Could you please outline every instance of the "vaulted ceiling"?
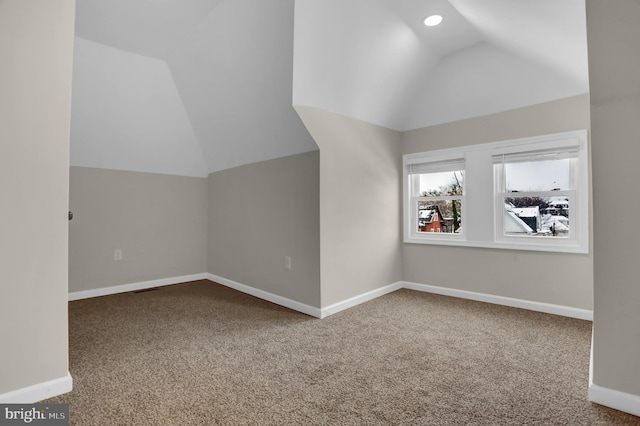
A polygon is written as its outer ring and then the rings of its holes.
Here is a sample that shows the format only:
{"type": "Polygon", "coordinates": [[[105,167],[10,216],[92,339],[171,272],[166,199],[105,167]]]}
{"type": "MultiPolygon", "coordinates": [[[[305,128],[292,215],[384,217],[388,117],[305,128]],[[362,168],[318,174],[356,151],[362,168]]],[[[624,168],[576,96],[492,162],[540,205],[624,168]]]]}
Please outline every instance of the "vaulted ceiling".
{"type": "Polygon", "coordinates": [[[316,149],[315,144],[291,105],[315,106],[400,131],[497,112],[588,92],[587,58],[584,0],[86,0],[77,0],[76,36],[72,109],[71,160],[72,165],[199,176],[231,167],[316,149]],[[444,16],[442,25],[426,28],[421,21],[433,12],[444,16]]]}

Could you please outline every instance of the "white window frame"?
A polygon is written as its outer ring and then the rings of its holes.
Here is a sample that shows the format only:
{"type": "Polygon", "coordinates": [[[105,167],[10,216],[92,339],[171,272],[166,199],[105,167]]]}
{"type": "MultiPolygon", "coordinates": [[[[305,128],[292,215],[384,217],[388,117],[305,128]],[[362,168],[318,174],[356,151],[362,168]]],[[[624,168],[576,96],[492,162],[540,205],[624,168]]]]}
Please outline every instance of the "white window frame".
{"type": "Polygon", "coordinates": [[[463,182],[463,195],[449,196],[444,195],[429,197],[420,197],[419,192],[419,181],[411,177],[420,173],[411,173],[412,167],[417,167],[425,173],[432,173],[445,171],[464,170],[464,156],[451,155],[443,151],[434,154],[424,153],[404,157],[404,199],[407,200],[404,216],[405,241],[415,242],[440,241],[443,245],[450,241],[464,241],[464,233],[452,233],[434,232],[432,228],[430,232],[418,232],[418,206],[420,201],[436,201],[441,200],[448,201],[461,200],[460,216],[464,231],[464,195],[465,191],[464,186],[466,178],[463,182]]]}
{"type": "MultiPolygon", "coordinates": [[[[403,187],[403,201],[404,243],[447,245],[556,252],[579,253],[589,253],[590,212],[590,167],[587,129],[541,136],[473,145],[450,149],[403,155],[404,182],[403,187]],[[571,190],[553,191],[553,196],[568,195],[571,203],[569,213],[570,237],[560,237],[506,236],[503,231],[504,209],[504,193],[500,189],[504,187],[502,170],[496,171],[495,158],[500,155],[546,150],[562,150],[577,149],[577,157],[572,163],[571,173],[574,180],[571,190]],[[417,232],[417,204],[414,188],[410,188],[411,181],[409,170],[412,164],[425,163],[464,158],[465,175],[464,184],[464,198],[461,210],[463,234],[434,233],[430,235],[417,232]]],[[[547,191],[537,194],[545,196],[549,195],[547,191]]],[[[524,193],[514,194],[523,197],[524,193]]]]}

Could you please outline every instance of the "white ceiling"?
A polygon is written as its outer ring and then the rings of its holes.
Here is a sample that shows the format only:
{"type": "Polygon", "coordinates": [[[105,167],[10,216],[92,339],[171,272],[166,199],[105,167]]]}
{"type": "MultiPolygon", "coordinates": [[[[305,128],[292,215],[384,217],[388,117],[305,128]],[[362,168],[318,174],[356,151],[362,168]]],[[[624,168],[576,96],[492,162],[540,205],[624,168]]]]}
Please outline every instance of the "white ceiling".
{"type": "Polygon", "coordinates": [[[198,176],[240,165],[318,149],[292,107],[293,0],[77,0],[72,117],[71,165],[198,176]]]}
{"type": "Polygon", "coordinates": [[[401,131],[488,114],[588,92],[585,4],[583,0],[314,0],[297,0],[294,61],[294,104],[319,107],[401,131]],[[438,27],[425,27],[421,21],[430,14],[441,14],[445,20],[438,27]]]}
{"type": "Polygon", "coordinates": [[[313,150],[317,148],[291,105],[314,106],[398,130],[406,130],[505,110],[588,92],[584,0],[294,0],[283,0],[77,0],[76,38],[72,116],[72,165],[198,176],[244,164],[313,150]],[[445,17],[441,26],[428,28],[421,23],[424,17],[435,12],[445,17]]]}

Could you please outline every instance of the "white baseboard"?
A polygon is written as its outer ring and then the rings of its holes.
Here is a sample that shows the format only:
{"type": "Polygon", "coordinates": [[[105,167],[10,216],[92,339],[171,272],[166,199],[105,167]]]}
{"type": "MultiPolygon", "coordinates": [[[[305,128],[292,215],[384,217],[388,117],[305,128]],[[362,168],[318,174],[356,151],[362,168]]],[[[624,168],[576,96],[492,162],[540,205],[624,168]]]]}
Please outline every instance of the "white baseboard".
{"type": "Polygon", "coordinates": [[[397,282],[368,292],[334,304],[322,309],[320,318],[324,318],[328,316],[374,299],[390,293],[400,289],[403,287],[403,283],[397,282]]]}
{"type": "Polygon", "coordinates": [[[591,310],[582,309],[564,306],[492,295],[423,284],[400,281],[351,298],[320,309],[258,289],[210,273],[206,275],[209,280],[216,282],[254,296],[318,318],[323,318],[390,293],[403,288],[473,300],[547,313],[592,321],[594,316],[591,310]]]}
{"type": "Polygon", "coordinates": [[[0,394],[0,403],[7,403],[5,404],[16,403],[31,404],[39,401],[70,392],[72,389],[73,381],[69,372],[66,376],[26,387],[2,394],[0,394]]]}
{"type": "Polygon", "coordinates": [[[209,273],[200,273],[191,275],[167,278],[161,279],[69,293],[69,301],[139,290],[205,279],[213,281],[242,292],[314,317],[323,318],[349,308],[387,294],[402,288],[431,293],[526,309],[536,311],[593,321],[593,311],[583,309],[480,293],[402,281],[397,282],[334,304],[321,309],[271,293],[219,276],[209,273]]]}
{"type": "Polygon", "coordinates": [[[593,312],[590,310],[582,309],[559,305],[532,301],[512,298],[468,291],[408,282],[403,282],[403,288],[419,291],[449,296],[466,299],[519,308],[569,317],[586,320],[593,321],[593,312]]]}
{"type": "Polygon", "coordinates": [[[640,396],[602,387],[591,383],[589,387],[589,400],[592,402],[625,412],[636,416],[640,416],[640,396]]]}
{"type": "Polygon", "coordinates": [[[181,283],[192,281],[207,279],[207,274],[204,273],[160,279],[114,286],[82,291],[73,292],[69,293],[68,298],[69,301],[84,299],[101,296],[127,292],[181,283]]]}
{"type": "Polygon", "coordinates": [[[271,293],[222,277],[208,273],[206,278],[212,281],[242,292],[270,302],[317,318],[321,318],[321,309],[308,305],[271,293]]]}

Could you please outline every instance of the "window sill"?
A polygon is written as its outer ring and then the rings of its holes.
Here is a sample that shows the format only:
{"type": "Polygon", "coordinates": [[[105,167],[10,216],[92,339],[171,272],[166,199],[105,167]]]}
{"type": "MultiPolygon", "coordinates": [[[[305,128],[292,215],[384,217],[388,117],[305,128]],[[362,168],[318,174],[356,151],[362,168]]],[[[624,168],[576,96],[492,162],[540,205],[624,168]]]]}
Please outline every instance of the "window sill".
{"type": "Polygon", "coordinates": [[[499,242],[477,241],[470,241],[466,240],[462,237],[458,238],[454,236],[445,236],[438,238],[404,238],[404,244],[440,245],[479,248],[484,248],[508,250],[537,251],[547,252],[585,254],[589,253],[588,245],[581,245],[574,241],[556,241],[561,244],[534,244],[527,242],[499,242]]]}

